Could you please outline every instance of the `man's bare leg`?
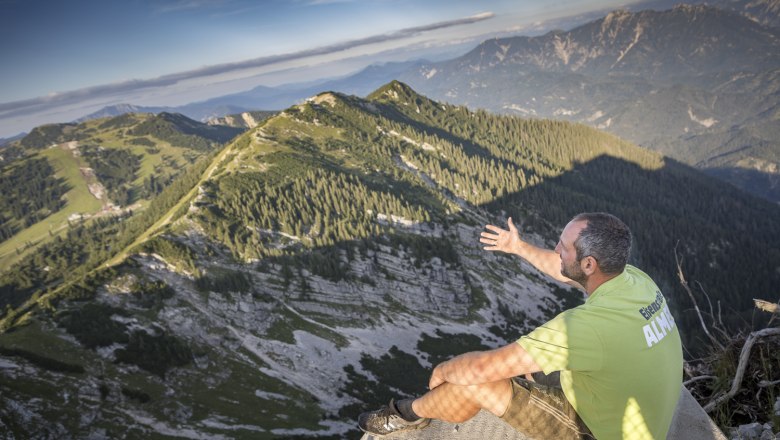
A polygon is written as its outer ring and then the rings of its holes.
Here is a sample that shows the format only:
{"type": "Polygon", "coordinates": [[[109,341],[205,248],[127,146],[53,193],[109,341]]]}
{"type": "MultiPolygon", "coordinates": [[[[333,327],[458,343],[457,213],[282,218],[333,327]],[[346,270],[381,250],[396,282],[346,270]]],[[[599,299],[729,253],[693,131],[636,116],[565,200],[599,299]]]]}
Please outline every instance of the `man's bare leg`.
{"type": "Polygon", "coordinates": [[[512,398],[512,387],[509,379],[477,385],[464,386],[445,383],[430,391],[412,403],[412,409],[420,417],[442,420],[454,423],[460,423],[472,418],[483,408],[499,417],[504,414],[512,398]]]}

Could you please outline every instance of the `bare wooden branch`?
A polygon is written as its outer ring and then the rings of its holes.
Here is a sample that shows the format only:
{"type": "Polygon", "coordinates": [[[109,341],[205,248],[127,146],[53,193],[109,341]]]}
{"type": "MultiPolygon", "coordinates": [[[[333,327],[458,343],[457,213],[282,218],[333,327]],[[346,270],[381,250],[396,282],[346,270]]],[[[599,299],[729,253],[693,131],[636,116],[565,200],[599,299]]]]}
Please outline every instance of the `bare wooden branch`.
{"type": "Polygon", "coordinates": [[[709,305],[710,311],[710,315],[709,315],[712,320],[712,329],[718,332],[724,340],[728,340],[732,339],[732,335],[729,334],[725,326],[722,321],[720,303],[720,301],[717,302],[718,306],[718,312],[717,321],[711,300],[703,285],[697,280],[696,283],[698,287],[705,296],[709,305]]]}
{"type": "Polygon", "coordinates": [[[721,393],[708,403],[704,408],[705,412],[710,412],[723,402],[728,400],[735,395],[739,391],[747,365],[752,347],[757,339],[768,336],[780,335],[780,328],[766,328],[749,334],[742,348],[736,373],[730,389],[725,393],[721,393]]]}
{"type": "Polygon", "coordinates": [[[711,342],[722,350],[725,348],[709,331],[705,323],[697,303],[685,278],[683,273],[679,256],[677,252],[678,241],[674,249],[674,253],[680,282],[693,302],[695,310],[699,318],[702,327],[705,333],[711,341],[711,342]]]}
{"type": "Polygon", "coordinates": [[[704,295],[709,305],[710,311],[709,315],[712,320],[712,329],[718,332],[724,340],[729,340],[733,337],[727,333],[726,329],[722,322],[720,305],[720,301],[717,302],[718,306],[718,318],[716,322],[715,314],[712,303],[708,294],[701,283],[697,279],[696,284],[701,291],[704,295]]]}
{"type": "Polygon", "coordinates": [[[701,283],[697,280],[695,282],[699,289],[701,290],[708,302],[710,311],[710,316],[714,318],[714,312],[713,308],[712,303],[709,296],[701,283]]]}
{"type": "Polygon", "coordinates": [[[779,384],[780,384],[780,380],[772,381],[763,380],[758,383],[758,387],[763,388],[773,386],[779,384]]]}
{"type": "Polygon", "coordinates": [[[698,381],[711,379],[715,379],[718,377],[711,375],[700,375],[702,376],[697,376],[690,379],[684,382],[683,381],[683,385],[687,387],[690,384],[698,381]]]}

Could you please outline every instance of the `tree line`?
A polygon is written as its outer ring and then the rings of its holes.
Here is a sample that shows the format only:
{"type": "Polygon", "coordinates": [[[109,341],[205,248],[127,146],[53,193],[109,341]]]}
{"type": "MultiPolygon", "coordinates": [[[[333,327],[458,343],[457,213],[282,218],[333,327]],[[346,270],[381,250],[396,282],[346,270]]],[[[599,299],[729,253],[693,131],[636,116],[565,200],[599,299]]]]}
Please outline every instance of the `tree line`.
{"type": "Polygon", "coordinates": [[[38,157],[18,161],[0,172],[0,206],[3,210],[0,214],[0,242],[8,239],[20,230],[32,225],[61,209],[66,203],[63,197],[70,189],[64,179],[55,177],[55,171],[45,158],[38,157]]]}
{"type": "Polygon", "coordinates": [[[137,177],[142,156],[134,154],[127,149],[115,148],[105,148],[98,146],[85,146],[80,148],[82,155],[93,170],[95,175],[108,191],[108,197],[118,205],[123,206],[131,204],[135,198],[132,183],[137,177]]]}

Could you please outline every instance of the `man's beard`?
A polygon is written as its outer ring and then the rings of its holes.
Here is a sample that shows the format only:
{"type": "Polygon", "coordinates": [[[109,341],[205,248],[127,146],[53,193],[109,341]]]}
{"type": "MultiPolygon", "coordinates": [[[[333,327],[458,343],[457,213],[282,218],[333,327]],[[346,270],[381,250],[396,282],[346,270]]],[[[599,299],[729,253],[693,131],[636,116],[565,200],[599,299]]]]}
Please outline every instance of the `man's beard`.
{"type": "Polygon", "coordinates": [[[561,269],[561,274],[578,283],[584,286],[586,281],[587,277],[582,270],[580,266],[579,261],[575,261],[569,266],[562,262],[561,269]]]}

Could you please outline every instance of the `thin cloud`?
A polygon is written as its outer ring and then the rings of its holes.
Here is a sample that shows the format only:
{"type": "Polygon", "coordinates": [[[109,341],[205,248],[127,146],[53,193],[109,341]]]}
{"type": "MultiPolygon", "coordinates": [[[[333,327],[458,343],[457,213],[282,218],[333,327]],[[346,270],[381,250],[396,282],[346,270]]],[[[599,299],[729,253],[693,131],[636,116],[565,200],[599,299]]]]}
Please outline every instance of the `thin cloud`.
{"type": "Polygon", "coordinates": [[[493,12],[485,12],[473,16],[403,29],[397,31],[315,48],[289,53],[256,58],[240,62],[220,64],[143,80],[132,80],[91,87],[24,100],[5,103],[0,103],[0,118],[32,114],[56,105],[71,105],[90,99],[105,98],[146,89],[173,85],[183,81],[201,78],[253,68],[268,66],[273,64],[315,56],[327,55],[362,46],[374,44],[411,37],[434,30],[479,22],[494,17],[493,12]]]}
{"type": "Polygon", "coordinates": [[[194,10],[206,8],[213,8],[220,5],[225,2],[215,2],[211,0],[177,0],[165,3],[158,4],[155,10],[156,13],[161,14],[190,10],[194,10]]]}
{"type": "Polygon", "coordinates": [[[307,5],[325,5],[339,3],[347,3],[354,2],[357,0],[311,0],[307,2],[307,5]]]}

